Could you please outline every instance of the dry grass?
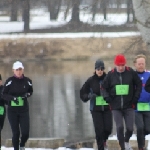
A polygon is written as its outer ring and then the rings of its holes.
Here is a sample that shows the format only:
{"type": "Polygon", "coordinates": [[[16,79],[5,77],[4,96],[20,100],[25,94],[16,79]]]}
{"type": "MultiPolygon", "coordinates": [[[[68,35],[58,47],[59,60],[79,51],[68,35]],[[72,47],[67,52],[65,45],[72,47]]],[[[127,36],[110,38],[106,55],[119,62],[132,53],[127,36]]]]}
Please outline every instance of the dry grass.
{"type": "MultiPolygon", "coordinates": [[[[45,75],[50,76],[54,74],[70,74],[79,75],[84,74],[88,76],[94,72],[94,65],[96,58],[100,58],[104,60],[106,68],[107,73],[114,65],[113,61],[116,54],[120,53],[124,53],[127,57],[128,60],[126,65],[133,66],[133,57],[138,53],[142,53],[146,52],[143,45],[143,50],[140,46],[141,51],[139,51],[139,46],[134,46],[134,50],[128,50],[129,45],[136,37],[127,37],[125,38],[86,38],[70,39],[66,38],[62,39],[17,39],[13,40],[9,39],[0,41],[0,49],[1,65],[0,72],[3,74],[1,75],[6,77],[10,75],[11,71],[12,63],[11,61],[18,59],[22,61],[25,66],[25,70],[28,74],[30,76],[34,75],[37,78],[45,73],[45,75]],[[58,60],[56,61],[44,61],[42,60],[58,60]],[[66,60],[77,60],[75,61],[64,61],[66,60]]],[[[148,69],[150,68],[150,65],[147,65],[148,69]]],[[[147,63],[150,64],[150,62],[147,63]]]]}
{"type": "MultiPolygon", "coordinates": [[[[21,59],[25,61],[26,60],[85,60],[99,58],[99,57],[104,58],[111,58],[115,55],[119,53],[123,53],[126,51],[127,45],[133,38],[134,37],[128,37],[124,38],[80,38],[70,39],[66,38],[62,39],[17,39],[13,40],[9,39],[0,41],[0,57],[5,61],[9,59],[10,60],[21,59]]],[[[132,53],[131,52],[131,51],[127,51],[126,54],[132,53]]],[[[135,49],[137,49],[136,46],[135,49]]]]}

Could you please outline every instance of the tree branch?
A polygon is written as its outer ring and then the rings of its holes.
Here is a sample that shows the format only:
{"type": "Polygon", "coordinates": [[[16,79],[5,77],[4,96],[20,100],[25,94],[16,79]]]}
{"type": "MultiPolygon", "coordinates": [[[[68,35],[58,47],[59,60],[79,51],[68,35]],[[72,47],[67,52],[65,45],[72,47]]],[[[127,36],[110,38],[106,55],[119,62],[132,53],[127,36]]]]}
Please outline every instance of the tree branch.
{"type": "Polygon", "coordinates": [[[150,22],[148,21],[147,21],[144,23],[137,19],[135,19],[135,21],[144,27],[149,28],[150,28],[150,22]]]}

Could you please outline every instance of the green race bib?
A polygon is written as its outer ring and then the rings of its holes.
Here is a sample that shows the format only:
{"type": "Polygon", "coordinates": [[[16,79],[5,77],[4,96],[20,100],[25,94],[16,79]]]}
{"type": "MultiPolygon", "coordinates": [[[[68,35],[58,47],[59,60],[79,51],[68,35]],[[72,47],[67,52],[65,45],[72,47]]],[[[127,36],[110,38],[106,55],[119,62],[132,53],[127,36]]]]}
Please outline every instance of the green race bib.
{"type": "Polygon", "coordinates": [[[19,104],[16,104],[12,99],[11,103],[11,106],[23,106],[24,104],[24,99],[23,101],[22,97],[18,97],[17,100],[18,98],[19,104]]]}
{"type": "Polygon", "coordinates": [[[103,98],[102,96],[97,96],[96,99],[96,105],[108,105],[108,103],[106,103],[106,102],[103,98]]]}
{"type": "Polygon", "coordinates": [[[4,107],[2,106],[0,106],[0,115],[3,115],[4,113],[4,107]]]}
{"type": "Polygon", "coordinates": [[[137,110],[140,111],[150,111],[150,104],[148,103],[138,103],[137,106],[137,110]]]}
{"type": "Polygon", "coordinates": [[[129,85],[116,85],[116,95],[127,95],[129,90],[129,85]]]}

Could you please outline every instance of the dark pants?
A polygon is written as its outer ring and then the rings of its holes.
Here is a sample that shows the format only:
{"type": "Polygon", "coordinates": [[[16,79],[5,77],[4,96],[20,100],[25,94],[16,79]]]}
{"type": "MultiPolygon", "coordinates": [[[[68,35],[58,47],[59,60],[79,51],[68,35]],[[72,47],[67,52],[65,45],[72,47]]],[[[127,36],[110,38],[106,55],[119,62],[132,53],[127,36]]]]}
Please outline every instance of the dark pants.
{"type": "Polygon", "coordinates": [[[135,112],[135,121],[137,132],[137,138],[138,146],[139,148],[143,148],[145,145],[145,135],[146,135],[150,134],[150,112],[135,112]]]}
{"type": "Polygon", "coordinates": [[[19,150],[19,144],[20,132],[21,130],[21,134],[20,147],[24,147],[27,140],[28,140],[29,136],[29,113],[28,111],[24,112],[19,112],[19,113],[11,111],[12,110],[8,110],[8,119],[11,127],[13,138],[12,136],[12,141],[14,148],[14,150],[19,150]]]}
{"type": "Polygon", "coordinates": [[[116,123],[117,137],[119,141],[119,144],[122,150],[123,149],[125,148],[124,142],[129,142],[130,137],[131,137],[133,132],[134,118],[134,110],[131,108],[127,109],[119,110],[115,110],[111,111],[113,112],[114,119],[116,123]],[[125,136],[124,135],[124,128],[123,119],[125,122],[126,129],[125,136]]]}
{"type": "Polygon", "coordinates": [[[0,131],[3,129],[5,117],[6,115],[5,114],[1,116],[0,114],[0,131]]]}
{"type": "Polygon", "coordinates": [[[0,148],[1,146],[1,132],[3,128],[4,124],[4,122],[6,114],[4,112],[4,115],[0,115],[0,148]]]}
{"type": "Polygon", "coordinates": [[[97,144],[98,146],[98,150],[104,150],[104,141],[105,143],[111,133],[112,129],[112,114],[110,110],[107,111],[105,111],[95,112],[91,111],[92,116],[95,130],[97,144]]]}

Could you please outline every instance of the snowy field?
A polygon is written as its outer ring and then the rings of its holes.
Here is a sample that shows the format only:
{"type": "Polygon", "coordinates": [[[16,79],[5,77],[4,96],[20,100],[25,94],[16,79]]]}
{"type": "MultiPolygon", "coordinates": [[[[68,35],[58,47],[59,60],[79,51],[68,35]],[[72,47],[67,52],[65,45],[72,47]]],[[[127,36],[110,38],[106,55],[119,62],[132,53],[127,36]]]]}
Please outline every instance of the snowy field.
{"type": "MultiPolygon", "coordinates": [[[[108,14],[108,18],[107,20],[103,20],[103,16],[102,15],[98,15],[94,18],[96,18],[94,22],[90,19],[87,17],[90,17],[90,13],[89,15],[85,14],[87,15],[80,17],[81,18],[80,20],[84,22],[87,22],[92,25],[97,24],[110,25],[110,26],[114,25],[118,25],[123,24],[126,22],[126,14],[119,14],[121,15],[113,14],[108,14]]],[[[38,16],[35,16],[31,17],[30,25],[30,29],[39,29],[45,27],[43,28],[50,27],[58,27],[67,24],[67,23],[70,19],[65,21],[60,19],[59,19],[56,21],[50,21],[49,19],[49,15],[43,15],[42,17],[38,16]]],[[[13,22],[9,22],[10,18],[11,17],[6,16],[1,16],[0,19],[0,33],[11,32],[19,32],[23,31],[23,22],[21,21],[13,22]]]]}
{"type": "MultiPolygon", "coordinates": [[[[21,21],[13,22],[9,22],[10,18],[11,17],[5,16],[0,16],[0,39],[12,38],[85,38],[98,37],[96,38],[104,37],[102,38],[109,37],[117,37],[136,36],[141,34],[138,32],[114,32],[109,33],[107,32],[103,33],[97,32],[85,33],[81,32],[83,33],[50,33],[30,34],[11,34],[9,35],[4,33],[15,32],[22,32],[23,30],[23,22],[21,21]]],[[[64,12],[60,13],[58,18],[57,21],[50,21],[49,17],[49,13],[43,10],[43,9],[41,10],[32,10],[31,14],[30,29],[37,29],[49,27],[56,27],[64,25],[70,20],[71,16],[69,14],[68,17],[66,19],[66,21],[64,21],[64,12]]],[[[80,20],[84,22],[87,22],[92,25],[94,24],[113,25],[120,25],[125,23],[127,19],[127,18],[126,14],[108,14],[107,19],[108,20],[104,20],[103,17],[103,15],[97,14],[95,17],[95,21],[92,21],[92,15],[87,13],[82,12],[81,14],[80,12],[80,20]]],[[[17,19],[20,20],[22,19],[17,19]]]]}
{"type": "Polygon", "coordinates": [[[0,39],[9,39],[26,38],[104,38],[108,37],[111,38],[118,37],[122,37],[137,36],[141,34],[138,32],[116,32],[106,33],[108,32],[103,33],[99,33],[93,32],[95,33],[89,32],[90,33],[85,33],[81,32],[83,33],[60,33],[62,34],[58,33],[49,33],[43,34],[45,33],[41,34],[43,33],[37,34],[34,33],[30,34],[31,33],[25,34],[0,34],[0,39]]]}
{"type": "MultiPolygon", "coordinates": [[[[50,149],[38,148],[25,148],[25,150],[52,150],[54,149],[50,149]]],[[[15,150],[12,148],[7,148],[2,146],[1,150],[15,150]]],[[[63,147],[61,147],[56,150],[71,150],[71,149],[63,147]]],[[[88,148],[82,148],[82,150],[92,150],[94,149],[88,148]]],[[[80,148],[80,150],[81,150],[81,149],[80,148]]]]}
{"type": "MultiPolygon", "coordinates": [[[[52,150],[54,149],[50,149],[38,148],[25,148],[25,150],[52,150]]],[[[71,149],[63,147],[61,147],[56,150],[71,150],[71,149]]],[[[13,150],[15,149],[11,148],[2,147],[1,150],[13,150]]],[[[95,149],[89,148],[81,148],[78,150],[93,150],[95,149]]]]}
{"type": "MultiPolygon", "coordinates": [[[[68,15],[65,21],[64,20],[64,12],[59,13],[59,17],[58,17],[57,21],[50,21],[49,16],[49,12],[48,12],[43,9],[38,9],[40,10],[32,10],[30,14],[31,14],[30,21],[30,29],[37,29],[49,27],[56,27],[61,26],[67,24],[68,20],[69,22],[71,18],[70,12],[68,15]]],[[[102,14],[97,14],[94,21],[92,21],[92,14],[87,12],[81,11],[80,16],[80,20],[83,22],[88,23],[92,25],[97,24],[110,25],[108,26],[116,25],[120,25],[126,23],[127,18],[126,14],[108,14],[107,16],[107,20],[104,20],[102,14]]],[[[4,33],[13,32],[19,32],[23,31],[23,23],[21,20],[21,18],[18,18],[18,21],[14,22],[9,22],[10,18],[9,16],[0,16],[0,34],[4,33]]]]}

